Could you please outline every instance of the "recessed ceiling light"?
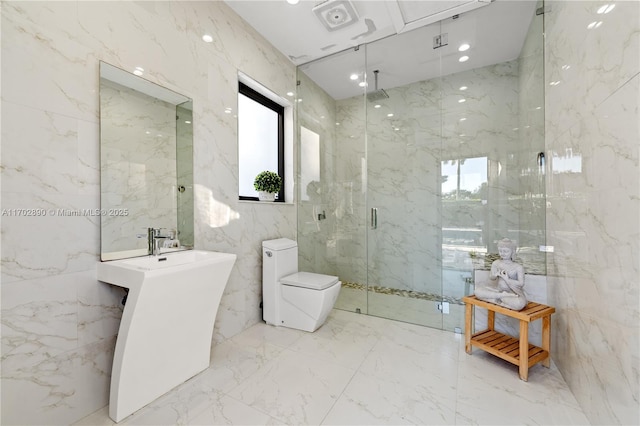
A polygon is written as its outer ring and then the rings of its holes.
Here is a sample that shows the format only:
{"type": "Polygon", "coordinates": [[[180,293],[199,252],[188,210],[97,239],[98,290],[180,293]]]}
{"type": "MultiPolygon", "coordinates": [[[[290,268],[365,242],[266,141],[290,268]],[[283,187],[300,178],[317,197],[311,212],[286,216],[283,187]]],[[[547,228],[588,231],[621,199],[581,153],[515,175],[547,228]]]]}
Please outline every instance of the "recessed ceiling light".
{"type": "Polygon", "coordinates": [[[458,102],[458,103],[462,103],[466,102],[466,99],[462,98],[463,99],[459,99],[458,102]]]}
{"type": "Polygon", "coordinates": [[[465,56],[467,55],[463,56],[459,58],[459,62],[466,62],[469,58],[469,56],[465,56]]]}
{"type": "Polygon", "coordinates": [[[462,118],[460,118],[459,121],[465,121],[468,119],[464,117],[462,118]]]}
{"type": "Polygon", "coordinates": [[[187,120],[185,120],[185,124],[191,124],[191,121],[187,120]]]}
{"type": "Polygon", "coordinates": [[[374,104],[374,108],[381,108],[381,105],[380,104],[376,104],[375,106],[374,104]]]}
{"type": "Polygon", "coordinates": [[[208,34],[204,34],[202,37],[202,40],[208,43],[211,43],[213,41],[213,37],[212,36],[208,34]]]}
{"type": "Polygon", "coordinates": [[[387,117],[392,117],[395,115],[393,113],[389,113],[388,112],[387,117]]]}
{"type": "Polygon", "coordinates": [[[294,93],[290,91],[291,92],[287,92],[287,96],[292,97],[290,96],[294,96],[294,93]]]}
{"type": "Polygon", "coordinates": [[[299,2],[299,0],[286,0],[288,4],[293,5],[298,4],[299,2]]]}
{"type": "Polygon", "coordinates": [[[360,87],[364,87],[368,84],[367,83],[363,81],[358,84],[360,87]]]}
{"type": "Polygon", "coordinates": [[[133,71],[133,75],[134,74],[138,76],[142,76],[143,75],[143,71],[145,71],[141,68],[139,67],[135,67],[137,68],[133,71]]]}
{"type": "Polygon", "coordinates": [[[587,27],[588,29],[592,29],[597,28],[601,26],[603,22],[601,21],[592,21],[587,27]]]}
{"type": "Polygon", "coordinates": [[[350,78],[352,80],[357,80],[359,78],[358,74],[354,74],[356,73],[352,74],[351,73],[350,78]]]}
{"type": "Polygon", "coordinates": [[[469,49],[470,47],[470,45],[466,43],[464,43],[460,45],[458,49],[461,52],[463,52],[469,49]]]}
{"type": "Polygon", "coordinates": [[[468,89],[468,87],[466,86],[462,86],[458,89],[461,91],[464,91],[468,89]]]}

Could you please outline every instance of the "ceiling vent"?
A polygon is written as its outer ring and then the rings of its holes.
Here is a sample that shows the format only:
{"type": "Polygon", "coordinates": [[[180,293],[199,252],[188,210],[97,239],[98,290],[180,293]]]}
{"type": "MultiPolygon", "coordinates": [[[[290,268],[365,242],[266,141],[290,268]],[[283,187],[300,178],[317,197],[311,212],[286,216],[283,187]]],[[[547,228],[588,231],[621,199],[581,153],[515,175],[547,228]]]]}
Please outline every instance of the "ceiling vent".
{"type": "Polygon", "coordinates": [[[349,0],[328,0],[313,7],[312,11],[313,11],[328,31],[334,31],[346,27],[355,23],[359,20],[356,10],[349,0]]]}

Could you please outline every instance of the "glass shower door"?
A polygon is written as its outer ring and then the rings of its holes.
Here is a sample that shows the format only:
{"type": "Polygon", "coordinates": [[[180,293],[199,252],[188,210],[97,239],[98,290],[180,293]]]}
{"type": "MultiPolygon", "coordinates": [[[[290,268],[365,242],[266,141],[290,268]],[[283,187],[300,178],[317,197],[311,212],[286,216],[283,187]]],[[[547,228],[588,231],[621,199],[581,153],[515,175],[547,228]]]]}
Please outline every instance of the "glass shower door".
{"type": "Polygon", "coordinates": [[[335,308],[367,314],[366,233],[365,213],[366,209],[365,172],[365,121],[364,104],[365,48],[344,51],[298,67],[297,112],[300,145],[298,161],[298,237],[300,270],[338,276],[343,283],[335,308]],[[336,80],[340,82],[345,85],[335,85],[336,80]]]}
{"type": "Polygon", "coordinates": [[[536,1],[509,2],[503,1],[421,28],[362,45],[298,67],[297,111],[299,148],[298,167],[298,237],[300,270],[340,276],[343,285],[336,308],[452,331],[463,328],[464,312],[463,296],[472,293],[476,271],[489,269],[499,239],[507,237],[518,241],[518,255],[528,274],[545,274],[544,241],[545,234],[544,125],[542,15],[537,15],[536,1]],[[509,26],[485,33],[493,12],[514,17],[509,26]],[[515,38],[517,49],[506,55],[501,43],[515,38]]]}
{"type": "Polygon", "coordinates": [[[439,204],[441,128],[440,93],[440,53],[416,40],[430,40],[440,32],[440,24],[435,24],[395,36],[406,39],[403,44],[414,47],[410,56],[388,45],[392,40],[381,40],[367,46],[367,74],[368,92],[366,101],[367,143],[367,202],[368,314],[442,329],[442,285],[440,248],[441,220],[439,204]],[[394,84],[401,74],[404,81],[413,81],[402,85],[394,84]]]}
{"type": "Polygon", "coordinates": [[[544,242],[544,111],[542,14],[537,14],[535,2],[497,2],[486,9],[479,9],[457,19],[442,21],[442,32],[448,34],[451,43],[457,35],[464,35],[471,46],[468,50],[443,59],[443,71],[442,82],[442,149],[440,159],[441,174],[442,254],[443,299],[449,302],[449,314],[443,316],[443,330],[463,329],[464,312],[463,296],[473,293],[476,278],[484,280],[493,261],[498,258],[497,241],[505,237],[513,240],[518,244],[517,261],[523,265],[527,274],[544,274],[544,255],[537,250],[544,242]],[[493,40],[486,39],[482,22],[490,8],[518,18],[519,32],[506,28],[493,31],[493,40]],[[495,49],[497,41],[510,39],[515,33],[520,38],[519,49],[509,58],[480,62],[476,54],[495,49]],[[469,62],[478,61],[472,68],[456,70],[449,62],[455,63],[465,54],[469,62]]]}

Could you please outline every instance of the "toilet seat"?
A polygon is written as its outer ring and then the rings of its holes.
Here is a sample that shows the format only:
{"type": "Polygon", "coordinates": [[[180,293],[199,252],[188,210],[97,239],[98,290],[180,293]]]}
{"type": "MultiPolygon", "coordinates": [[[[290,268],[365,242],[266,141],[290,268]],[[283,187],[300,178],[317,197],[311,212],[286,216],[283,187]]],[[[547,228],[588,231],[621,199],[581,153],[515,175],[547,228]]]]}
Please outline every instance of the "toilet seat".
{"type": "Polygon", "coordinates": [[[314,290],[323,290],[335,285],[338,281],[338,277],[328,275],[306,272],[297,272],[282,278],[281,278],[280,282],[284,285],[311,289],[314,290]]]}

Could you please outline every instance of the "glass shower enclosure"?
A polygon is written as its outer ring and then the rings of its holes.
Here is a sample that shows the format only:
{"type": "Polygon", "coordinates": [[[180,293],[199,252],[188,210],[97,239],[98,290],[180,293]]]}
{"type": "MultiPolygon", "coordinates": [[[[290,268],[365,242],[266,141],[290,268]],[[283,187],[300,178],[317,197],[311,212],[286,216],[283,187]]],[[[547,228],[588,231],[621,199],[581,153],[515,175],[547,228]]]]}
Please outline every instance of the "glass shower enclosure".
{"type": "Polygon", "coordinates": [[[491,5],[439,22],[344,51],[304,65],[298,68],[297,116],[300,146],[298,162],[298,239],[301,269],[339,276],[343,284],[336,308],[458,332],[464,326],[462,296],[473,293],[474,271],[488,269],[497,255],[496,241],[506,237],[516,240],[519,246],[518,257],[528,274],[544,274],[545,257],[539,246],[544,246],[544,127],[542,15],[535,14],[540,5],[535,2],[495,2],[491,5]],[[494,25],[496,18],[509,16],[509,24],[494,25]]]}

